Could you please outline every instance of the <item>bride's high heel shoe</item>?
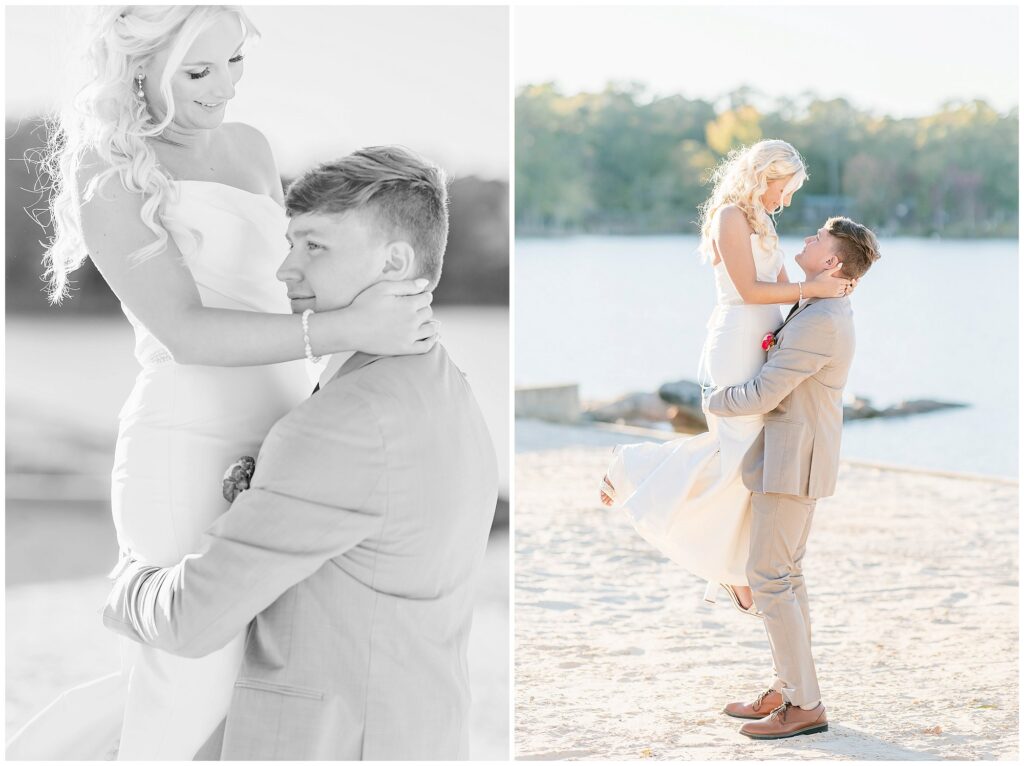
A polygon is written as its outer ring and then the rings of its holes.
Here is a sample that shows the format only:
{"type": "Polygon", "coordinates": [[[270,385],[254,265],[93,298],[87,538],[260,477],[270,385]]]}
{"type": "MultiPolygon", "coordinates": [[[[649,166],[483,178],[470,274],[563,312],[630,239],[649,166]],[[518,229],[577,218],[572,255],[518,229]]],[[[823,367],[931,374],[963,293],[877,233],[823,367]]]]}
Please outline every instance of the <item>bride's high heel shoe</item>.
{"type": "Polygon", "coordinates": [[[610,482],[606,474],[601,481],[600,489],[600,493],[606,496],[611,500],[611,504],[604,503],[602,498],[602,503],[608,507],[613,507],[615,503],[615,488],[610,482]]]}
{"type": "Polygon", "coordinates": [[[744,608],[734,587],[728,584],[709,582],[706,588],[704,596],[704,601],[708,603],[716,603],[716,598],[719,587],[724,588],[736,609],[742,613],[759,619],[763,619],[764,614],[757,610],[756,605],[752,603],[749,607],[744,608]]]}

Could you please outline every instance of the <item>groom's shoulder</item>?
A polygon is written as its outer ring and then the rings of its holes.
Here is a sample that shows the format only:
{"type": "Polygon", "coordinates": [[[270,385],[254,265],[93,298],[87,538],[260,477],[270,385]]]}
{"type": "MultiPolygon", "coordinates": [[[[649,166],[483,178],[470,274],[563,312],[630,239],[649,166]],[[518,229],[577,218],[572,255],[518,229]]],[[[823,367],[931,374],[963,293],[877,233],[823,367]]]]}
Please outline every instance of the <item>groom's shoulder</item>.
{"type": "Polygon", "coordinates": [[[346,374],[337,376],[328,383],[326,389],[331,392],[331,397],[343,397],[355,394],[365,401],[378,401],[400,399],[413,399],[420,400],[430,397],[430,393],[449,384],[453,370],[457,371],[443,346],[439,342],[428,352],[421,354],[394,356],[384,356],[346,374]]]}
{"type": "Polygon", "coordinates": [[[841,307],[835,305],[835,301],[831,299],[820,299],[808,305],[788,322],[784,327],[790,331],[782,336],[789,337],[790,341],[815,337],[822,338],[834,337],[844,332],[846,321],[841,307]]]}
{"type": "Polygon", "coordinates": [[[852,316],[849,299],[845,298],[825,298],[816,301],[807,307],[796,319],[803,318],[804,322],[834,323],[844,321],[852,316]]]}
{"type": "Polygon", "coordinates": [[[826,335],[835,339],[852,337],[854,330],[851,308],[849,298],[836,298],[832,299],[821,299],[809,306],[794,319],[793,324],[799,324],[800,331],[824,336],[826,335]]]}

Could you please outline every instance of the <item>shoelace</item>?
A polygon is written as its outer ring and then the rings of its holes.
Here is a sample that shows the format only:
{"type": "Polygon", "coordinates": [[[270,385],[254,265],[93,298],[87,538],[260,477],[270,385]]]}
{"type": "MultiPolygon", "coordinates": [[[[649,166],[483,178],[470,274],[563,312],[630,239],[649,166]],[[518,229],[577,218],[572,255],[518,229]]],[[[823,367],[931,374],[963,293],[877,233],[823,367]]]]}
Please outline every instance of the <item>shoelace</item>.
{"type": "Polygon", "coordinates": [[[774,689],[768,688],[760,693],[756,698],[752,706],[753,710],[758,710],[766,697],[773,693],[774,689]]]}
{"type": "Polygon", "coordinates": [[[790,704],[784,701],[782,704],[777,707],[769,714],[769,718],[778,718],[780,722],[784,722],[786,712],[790,704]]]}

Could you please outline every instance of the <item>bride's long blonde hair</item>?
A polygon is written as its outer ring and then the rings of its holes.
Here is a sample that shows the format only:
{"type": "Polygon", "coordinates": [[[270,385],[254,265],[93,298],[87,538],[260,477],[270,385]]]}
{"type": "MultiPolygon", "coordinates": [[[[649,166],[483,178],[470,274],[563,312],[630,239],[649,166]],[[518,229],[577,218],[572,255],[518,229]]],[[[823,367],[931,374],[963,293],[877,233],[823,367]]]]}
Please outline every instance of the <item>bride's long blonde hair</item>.
{"type": "Polygon", "coordinates": [[[48,121],[48,141],[41,158],[41,175],[47,188],[53,234],[44,256],[49,300],[57,305],[69,294],[69,275],[89,257],[81,230],[80,207],[93,197],[108,179],[117,178],[126,190],[145,195],[140,218],[157,239],[127,256],[138,263],[163,251],[169,236],[161,217],[166,202],[174,192],[170,177],[161,169],[148,140],[159,136],[175,117],[171,79],[193,42],[215,17],[226,12],[238,15],[247,41],[259,35],[242,9],[231,6],[139,6],[100,6],[87,30],[86,62],[91,77],[67,107],[48,121]],[[146,72],[149,82],[156,80],[168,112],[157,121],[143,99],[137,96],[136,72],[151,63],[156,52],[170,50],[163,72],[146,72]],[[103,167],[81,187],[80,171],[87,153],[103,167]]]}
{"type": "Polygon", "coordinates": [[[767,191],[769,181],[792,177],[786,186],[785,194],[795,191],[808,177],[804,161],[795,148],[784,140],[770,139],[731,151],[711,173],[710,180],[713,184],[712,195],[699,207],[701,231],[700,251],[706,260],[713,258],[712,231],[715,214],[724,206],[734,204],[742,211],[765,251],[773,252],[778,244],[778,238],[770,214],[777,211],[766,211],[760,197],[767,191]]]}

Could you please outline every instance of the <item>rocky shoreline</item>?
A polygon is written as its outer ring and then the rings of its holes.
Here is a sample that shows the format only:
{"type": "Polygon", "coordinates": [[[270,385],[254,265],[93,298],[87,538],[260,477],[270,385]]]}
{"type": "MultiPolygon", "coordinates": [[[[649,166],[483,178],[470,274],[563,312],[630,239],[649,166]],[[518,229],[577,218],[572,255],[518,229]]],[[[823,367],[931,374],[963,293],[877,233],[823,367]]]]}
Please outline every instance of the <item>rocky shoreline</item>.
{"type": "MultiPolygon", "coordinates": [[[[663,384],[656,392],[635,392],[611,401],[585,404],[580,417],[585,420],[673,430],[680,433],[696,433],[707,429],[707,422],[701,406],[701,386],[687,379],[663,384]]],[[[876,407],[868,397],[855,396],[851,403],[844,405],[844,422],[867,419],[904,417],[948,409],[968,407],[965,403],[947,402],[928,399],[903,400],[884,407],[876,407]]]]}

